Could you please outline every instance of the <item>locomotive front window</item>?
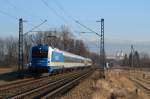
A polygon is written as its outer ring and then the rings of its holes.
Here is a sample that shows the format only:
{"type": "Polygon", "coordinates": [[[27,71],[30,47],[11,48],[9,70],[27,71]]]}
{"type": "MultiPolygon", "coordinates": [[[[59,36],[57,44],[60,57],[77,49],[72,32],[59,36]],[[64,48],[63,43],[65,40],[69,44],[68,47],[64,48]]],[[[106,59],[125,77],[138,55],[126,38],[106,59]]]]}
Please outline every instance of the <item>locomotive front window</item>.
{"type": "Polygon", "coordinates": [[[48,51],[35,50],[32,50],[32,58],[47,58],[48,56],[48,51]]]}

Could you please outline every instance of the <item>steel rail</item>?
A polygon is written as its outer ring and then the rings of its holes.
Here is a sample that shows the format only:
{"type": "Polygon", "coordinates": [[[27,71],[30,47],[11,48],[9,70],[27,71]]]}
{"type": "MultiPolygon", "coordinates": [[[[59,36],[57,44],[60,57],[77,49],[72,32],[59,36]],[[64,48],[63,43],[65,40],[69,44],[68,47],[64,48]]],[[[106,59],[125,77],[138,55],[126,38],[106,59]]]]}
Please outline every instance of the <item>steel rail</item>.
{"type": "Polygon", "coordinates": [[[48,83],[44,85],[38,87],[29,91],[16,95],[12,97],[9,98],[13,99],[24,98],[29,98],[27,99],[32,98],[38,97],[37,96],[45,93],[46,92],[51,91],[69,82],[73,80],[87,72],[87,69],[85,73],[85,70],[84,72],[82,71],[75,73],[71,75],[69,75],[65,77],[60,78],[60,79],[53,82],[48,83]]]}
{"type": "Polygon", "coordinates": [[[134,82],[141,87],[149,92],[150,92],[150,86],[149,88],[150,84],[149,86],[144,84],[143,85],[143,81],[142,83],[141,81],[130,78],[129,79],[134,82]]]}
{"type": "Polygon", "coordinates": [[[71,81],[72,82],[67,83],[64,85],[49,93],[42,97],[39,98],[42,99],[48,99],[56,97],[58,94],[58,96],[63,93],[67,91],[67,90],[71,88],[75,85],[82,79],[83,79],[92,73],[94,71],[89,71],[91,72],[88,72],[85,74],[71,81]]]}
{"type": "Polygon", "coordinates": [[[62,75],[63,74],[48,77],[44,77],[39,79],[36,79],[26,82],[23,81],[23,82],[13,85],[7,86],[3,88],[1,88],[0,92],[0,96],[3,97],[10,97],[15,95],[18,94],[22,93],[35,88],[39,86],[41,86],[47,83],[52,82],[56,80],[60,79],[60,77],[65,77],[65,76],[73,74],[74,72],[70,73],[66,73],[62,75]]]}

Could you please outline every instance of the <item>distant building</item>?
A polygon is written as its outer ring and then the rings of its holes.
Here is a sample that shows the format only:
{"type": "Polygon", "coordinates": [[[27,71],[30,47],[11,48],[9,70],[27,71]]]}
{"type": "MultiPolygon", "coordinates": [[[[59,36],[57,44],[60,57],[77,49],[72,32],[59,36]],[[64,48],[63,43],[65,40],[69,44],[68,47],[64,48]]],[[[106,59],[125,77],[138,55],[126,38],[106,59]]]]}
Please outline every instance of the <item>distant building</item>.
{"type": "Polygon", "coordinates": [[[121,64],[122,60],[124,59],[125,53],[121,50],[122,51],[118,51],[113,55],[107,55],[106,57],[107,61],[111,67],[114,66],[119,66],[117,65],[121,64]]]}
{"type": "Polygon", "coordinates": [[[121,50],[122,51],[117,51],[116,54],[116,60],[119,60],[117,61],[122,60],[124,59],[124,55],[125,55],[123,51],[121,50]]]}

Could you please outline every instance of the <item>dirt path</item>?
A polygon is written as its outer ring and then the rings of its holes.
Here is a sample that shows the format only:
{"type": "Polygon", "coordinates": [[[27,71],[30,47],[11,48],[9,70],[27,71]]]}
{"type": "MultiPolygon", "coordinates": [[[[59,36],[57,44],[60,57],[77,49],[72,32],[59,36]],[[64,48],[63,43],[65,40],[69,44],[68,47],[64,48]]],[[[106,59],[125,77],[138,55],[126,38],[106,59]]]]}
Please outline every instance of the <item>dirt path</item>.
{"type": "Polygon", "coordinates": [[[14,70],[11,68],[0,68],[0,85],[3,84],[10,82],[13,78],[14,79],[13,73],[10,73],[14,70]]]}
{"type": "Polygon", "coordinates": [[[0,68],[0,74],[4,74],[5,73],[10,72],[14,69],[10,68],[0,68]]]}

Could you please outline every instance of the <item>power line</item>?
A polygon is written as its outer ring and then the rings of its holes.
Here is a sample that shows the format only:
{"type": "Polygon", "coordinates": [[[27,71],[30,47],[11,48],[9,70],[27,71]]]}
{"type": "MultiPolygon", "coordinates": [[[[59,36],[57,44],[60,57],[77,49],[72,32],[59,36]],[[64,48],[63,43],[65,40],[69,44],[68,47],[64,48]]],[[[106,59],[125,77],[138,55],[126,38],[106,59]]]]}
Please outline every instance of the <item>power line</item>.
{"type": "Polygon", "coordinates": [[[13,8],[16,10],[17,10],[17,8],[10,0],[6,0],[7,4],[8,4],[13,8]]]}
{"type": "Polygon", "coordinates": [[[34,30],[38,28],[46,22],[48,21],[46,20],[43,21],[43,22],[38,25],[33,27],[32,29],[25,33],[24,32],[24,36],[28,34],[28,33],[33,31],[34,30]]]}
{"type": "MultiPolygon", "coordinates": [[[[9,17],[18,21],[20,19],[8,13],[1,10],[0,9],[0,13],[9,17]]],[[[39,24],[41,25],[35,26],[33,24],[26,22],[26,24],[28,24],[32,26],[33,28],[32,27],[31,31],[39,27],[47,21],[48,20],[43,21],[43,23],[39,24]]],[[[29,30],[28,32],[30,32],[29,30]]]]}
{"type": "MultiPolygon", "coordinates": [[[[14,0],[12,3],[11,0],[6,0],[7,4],[8,4],[18,13],[19,13],[16,5],[14,5],[14,0]]],[[[30,23],[29,24],[29,19],[28,22],[24,22],[27,24],[33,27],[34,27],[34,25],[30,23]]],[[[20,10],[24,13],[26,13],[27,14],[25,9],[20,8],[22,9],[20,10]],[[22,11],[22,10],[23,10],[24,11],[22,11]]],[[[33,15],[29,15],[27,16],[31,16],[33,15]]],[[[18,17],[17,20],[19,19],[18,17]]]]}
{"type": "Polygon", "coordinates": [[[18,21],[18,18],[8,13],[1,10],[0,9],[0,13],[9,17],[18,21]]]}
{"type": "Polygon", "coordinates": [[[67,23],[66,19],[58,14],[56,10],[51,7],[45,0],[41,0],[42,3],[47,7],[58,17],[62,20],[67,23]]]}
{"type": "Polygon", "coordinates": [[[58,7],[65,15],[66,16],[71,20],[74,22],[75,22],[76,25],[76,20],[73,16],[72,18],[72,15],[65,10],[60,2],[57,1],[59,0],[53,0],[58,7]]]}
{"type": "Polygon", "coordinates": [[[88,27],[84,25],[78,21],[75,21],[76,23],[90,31],[94,33],[100,37],[102,36],[96,32],[88,27]]]}
{"type": "MultiPolygon", "coordinates": [[[[101,37],[101,35],[96,32],[88,27],[84,25],[80,22],[74,19],[71,15],[67,13],[58,1],[56,0],[55,2],[58,7],[58,8],[62,10],[65,15],[66,13],[66,16],[72,20],[74,22],[78,24],[88,30],[92,32],[101,37]]],[[[52,6],[51,8],[45,0],[41,0],[46,6],[52,10],[56,15],[62,19],[65,19],[61,17],[56,11],[56,10],[53,9],[53,11],[52,8],[52,6]]]]}
{"type": "MultiPolygon", "coordinates": [[[[19,16],[22,16],[20,12],[18,10],[16,4],[15,6],[15,1],[11,2],[11,0],[5,0],[9,6],[11,6],[19,16]]],[[[24,11],[22,9],[20,10],[24,13],[27,11],[24,11]]],[[[19,18],[18,17],[18,19],[19,19],[19,18]]]]}
{"type": "Polygon", "coordinates": [[[64,10],[63,6],[60,4],[61,3],[57,1],[59,0],[53,0],[60,10],[62,10],[64,14],[74,22],[85,28],[90,31],[94,33],[99,36],[101,35],[99,34],[93,30],[88,27],[84,25],[80,22],[75,19],[69,14],[65,11],[67,10],[64,10]]]}
{"type": "MultiPolygon", "coordinates": [[[[53,0],[55,4],[61,11],[59,12],[61,12],[65,15],[63,16],[66,16],[68,20],[69,18],[73,23],[73,24],[77,26],[78,28],[79,25],[74,22],[76,21],[75,18],[71,17],[73,16],[65,10],[60,2],[57,1],[59,0],[53,0]],[[75,23],[76,24],[74,24],[74,23],[75,23]]],[[[76,34],[76,31],[72,29],[74,33],[75,32],[76,34]]],[[[71,26],[71,25],[72,24],[68,25],[71,26]]]]}
{"type": "Polygon", "coordinates": [[[57,1],[59,0],[53,0],[59,9],[69,18],[75,22],[75,20],[63,7],[60,2],[57,1]]]}
{"type": "MultiPolygon", "coordinates": [[[[52,10],[55,15],[67,24],[67,25],[71,26],[71,24],[69,25],[69,24],[65,18],[59,14],[58,14],[56,10],[49,5],[45,0],[41,0],[45,6],[46,6],[51,10],[52,10]]],[[[66,16],[72,20],[73,20],[74,23],[76,21],[68,14],[67,13],[60,4],[60,3],[57,5],[59,9],[60,9],[64,12],[65,16],[66,16]]],[[[58,3],[58,2],[57,1],[57,3],[58,3]]],[[[74,31],[74,30],[73,29],[73,31],[74,31]]]]}

